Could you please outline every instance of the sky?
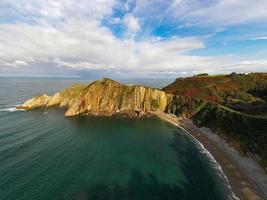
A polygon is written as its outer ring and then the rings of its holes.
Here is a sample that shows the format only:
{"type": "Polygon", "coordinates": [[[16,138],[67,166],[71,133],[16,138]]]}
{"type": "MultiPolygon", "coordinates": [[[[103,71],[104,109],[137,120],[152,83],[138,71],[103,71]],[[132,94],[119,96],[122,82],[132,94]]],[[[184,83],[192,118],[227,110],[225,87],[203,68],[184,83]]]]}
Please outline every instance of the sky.
{"type": "Polygon", "coordinates": [[[155,78],[172,78],[184,76],[190,76],[201,73],[220,74],[235,72],[245,73],[250,72],[267,72],[267,0],[261,0],[78,0],[0,0],[0,76],[75,77],[155,78]]]}

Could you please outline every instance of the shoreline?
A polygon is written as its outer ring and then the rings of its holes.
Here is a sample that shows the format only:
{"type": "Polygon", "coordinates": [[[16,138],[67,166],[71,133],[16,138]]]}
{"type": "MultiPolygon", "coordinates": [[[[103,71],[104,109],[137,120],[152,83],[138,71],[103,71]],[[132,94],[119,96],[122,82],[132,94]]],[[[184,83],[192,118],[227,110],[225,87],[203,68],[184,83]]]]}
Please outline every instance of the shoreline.
{"type": "Polygon", "coordinates": [[[203,150],[207,150],[207,155],[217,164],[225,178],[232,192],[232,196],[234,199],[247,200],[262,200],[267,199],[267,176],[265,172],[258,163],[252,159],[247,157],[243,157],[233,148],[228,146],[228,144],[217,135],[211,132],[210,129],[203,127],[199,128],[189,119],[178,117],[176,115],[160,112],[147,112],[148,116],[154,116],[171,124],[177,127],[187,134],[199,143],[199,145],[203,147],[203,150]]]}
{"type": "Polygon", "coordinates": [[[250,158],[243,157],[233,148],[228,146],[226,142],[219,138],[219,136],[215,134],[211,134],[211,131],[207,128],[199,128],[193,124],[192,120],[186,119],[181,119],[174,115],[160,112],[151,112],[153,115],[178,127],[191,136],[195,139],[210,153],[217,163],[221,168],[229,184],[234,195],[232,196],[237,196],[241,200],[260,200],[267,199],[267,176],[263,169],[260,166],[260,165],[250,158]]]}

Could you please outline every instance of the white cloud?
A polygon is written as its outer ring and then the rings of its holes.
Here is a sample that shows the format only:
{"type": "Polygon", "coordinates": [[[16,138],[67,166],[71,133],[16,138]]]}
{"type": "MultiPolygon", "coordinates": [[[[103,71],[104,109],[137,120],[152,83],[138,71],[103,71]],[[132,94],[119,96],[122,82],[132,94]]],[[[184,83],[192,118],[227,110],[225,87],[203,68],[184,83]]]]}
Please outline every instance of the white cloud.
{"type": "Polygon", "coordinates": [[[60,67],[64,67],[76,69],[81,69],[98,70],[111,68],[113,67],[109,67],[99,64],[95,64],[88,62],[71,62],[63,61],[59,58],[55,58],[53,62],[55,64],[60,67]]]}
{"type": "Polygon", "coordinates": [[[101,27],[99,23],[95,22],[76,21],[62,24],[60,27],[42,26],[21,24],[7,25],[0,25],[0,58],[3,62],[0,63],[0,69],[4,66],[14,67],[14,66],[32,69],[34,67],[40,68],[49,65],[50,67],[75,70],[106,70],[119,71],[126,74],[147,75],[152,74],[156,75],[165,74],[176,74],[180,72],[187,72],[189,76],[193,71],[214,73],[229,72],[237,70],[259,70],[266,69],[266,61],[248,63],[249,61],[243,62],[243,59],[219,57],[208,57],[194,56],[189,54],[190,51],[198,49],[205,48],[203,38],[193,37],[182,38],[176,37],[167,39],[157,38],[153,38],[142,41],[135,41],[131,39],[118,39],[107,28],[101,27]]]}
{"type": "Polygon", "coordinates": [[[241,24],[253,22],[260,23],[266,23],[267,19],[267,1],[263,0],[211,0],[207,1],[199,0],[169,0],[171,1],[161,0],[152,1],[148,0],[139,0],[134,13],[139,16],[143,16],[144,15],[148,18],[153,19],[157,19],[159,22],[164,19],[166,20],[175,21],[179,22],[178,27],[195,26],[201,25],[210,26],[225,26],[241,24]]]}
{"type": "Polygon", "coordinates": [[[139,24],[138,18],[135,17],[131,15],[126,15],[124,18],[124,23],[127,29],[126,34],[127,36],[132,38],[136,36],[135,35],[139,32],[141,28],[139,24]]]}
{"type": "MultiPolygon", "coordinates": [[[[14,1],[0,0],[0,16],[3,16],[1,5],[10,6],[15,14],[14,18],[24,19],[16,23],[10,23],[0,24],[0,72],[4,69],[28,69],[37,73],[53,69],[72,70],[109,70],[129,74],[158,74],[188,74],[206,72],[214,73],[229,72],[233,70],[266,70],[266,61],[257,62],[253,59],[246,60],[236,57],[228,57],[194,56],[191,51],[205,48],[205,37],[174,37],[166,39],[159,37],[148,36],[142,40],[135,41],[136,36],[142,29],[142,22],[147,18],[155,18],[160,21],[166,14],[185,22],[180,28],[192,26],[196,24],[212,24],[229,25],[247,22],[251,20],[260,21],[267,19],[267,14],[263,11],[267,4],[262,1],[252,2],[252,0],[224,0],[212,1],[208,4],[198,0],[191,1],[187,0],[165,1],[161,0],[153,1],[146,0],[138,1],[133,9],[131,5],[132,1],[127,1],[125,9],[129,12],[125,16],[117,17],[112,16],[113,9],[118,6],[122,6],[118,0],[82,0],[78,2],[73,0],[28,0],[14,1]],[[104,19],[109,19],[108,24],[122,24],[126,27],[125,38],[118,38],[102,23],[104,19]],[[157,12],[162,9],[163,4],[169,9],[163,9],[162,13],[157,12]]],[[[266,39],[264,37],[252,39],[266,39]]]]}
{"type": "Polygon", "coordinates": [[[40,18],[45,22],[54,22],[51,20],[70,20],[81,19],[98,20],[102,18],[111,14],[114,7],[120,3],[116,0],[79,0],[78,2],[74,0],[20,0],[16,1],[4,0],[0,0],[0,9],[4,10],[8,8],[14,11],[14,17],[23,17],[23,19],[28,17],[31,21],[33,19],[40,22],[40,18]]]}
{"type": "Polygon", "coordinates": [[[194,5],[190,4],[189,1],[183,1],[175,7],[178,8],[183,6],[183,10],[177,12],[177,17],[181,16],[186,19],[191,20],[200,24],[226,25],[232,25],[246,23],[254,21],[255,22],[266,22],[267,18],[267,1],[261,0],[257,1],[253,0],[219,0],[217,1],[210,1],[213,3],[208,4],[208,6],[206,2],[201,3],[201,1],[197,1],[194,5]]]}
{"type": "Polygon", "coordinates": [[[267,40],[267,36],[263,36],[265,37],[258,37],[252,38],[249,40],[267,40]]]}
{"type": "Polygon", "coordinates": [[[0,65],[2,65],[8,67],[13,67],[11,68],[16,67],[14,68],[26,66],[30,65],[26,62],[21,60],[16,60],[12,62],[6,62],[2,60],[0,60],[0,65]]]}
{"type": "Polygon", "coordinates": [[[14,63],[15,65],[20,66],[28,66],[28,63],[20,60],[16,60],[14,63]]]}
{"type": "MultiPolygon", "coordinates": [[[[107,28],[101,27],[98,23],[92,22],[77,21],[74,23],[68,23],[56,28],[32,25],[19,24],[11,25],[0,25],[0,58],[7,61],[22,60],[33,63],[50,62],[54,62],[55,58],[59,58],[63,62],[67,62],[60,65],[75,68],[97,68],[97,66],[104,68],[115,68],[121,70],[133,68],[132,70],[140,68],[152,67],[156,68],[163,66],[175,67],[180,66],[179,61],[179,55],[185,56],[183,54],[192,50],[204,47],[202,39],[193,37],[191,38],[173,38],[166,40],[152,40],[136,42],[130,39],[117,39],[107,28]],[[73,63],[71,66],[65,63],[73,63]]],[[[59,62],[54,63],[59,64],[59,62]]]]}
{"type": "Polygon", "coordinates": [[[112,18],[107,22],[110,24],[117,24],[121,23],[121,19],[117,17],[113,18],[112,18]]]}

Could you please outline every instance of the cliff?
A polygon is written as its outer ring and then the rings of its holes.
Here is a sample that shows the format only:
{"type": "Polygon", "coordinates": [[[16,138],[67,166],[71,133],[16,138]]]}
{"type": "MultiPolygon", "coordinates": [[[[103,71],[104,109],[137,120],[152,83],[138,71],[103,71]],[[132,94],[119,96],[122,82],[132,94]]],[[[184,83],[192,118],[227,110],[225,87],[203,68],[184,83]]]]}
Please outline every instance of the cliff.
{"type": "Polygon", "coordinates": [[[41,96],[35,97],[27,101],[22,105],[17,108],[29,110],[32,109],[50,107],[54,106],[61,107],[66,107],[67,109],[65,116],[73,116],[81,114],[108,115],[120,114],[135,115],[141,115],[146,114],[150,111],[164,111],[171,100],[173,95],[165,93],[165,92],[157,89],[140,86],[128,86],[106,78],[95,82],[94,82],[86,86],[82,85],[75,85],[61,92],[59,92],[52,96],[49,96],[45,94],[41,96]]]}
{"type": "Polygon", "coordinates": [[[196,125],[208,127],[232,144],[243,154],[253,153],[258,155],[263,166],[267,168],[267,118],[254,116],[235,111],[217,103],[195,98],[170,94],[158,89],[139,86],[130,86],[119,83],[110,79],[103,79],[87,85],[76,84],[68,88],[51,96],[45,94],[41,96],[35,97],[27,101],[17,108],[29,110],[38,108],[59,107],[66,107],[66,111],[65,116],[73,116],[83,114],[103,115],[108,116],[118,114],[122,114],[134,117],[146,115],[151,111],[157,111],[170,113],[179,116],[184,116],[193,120],[196,125]]]}

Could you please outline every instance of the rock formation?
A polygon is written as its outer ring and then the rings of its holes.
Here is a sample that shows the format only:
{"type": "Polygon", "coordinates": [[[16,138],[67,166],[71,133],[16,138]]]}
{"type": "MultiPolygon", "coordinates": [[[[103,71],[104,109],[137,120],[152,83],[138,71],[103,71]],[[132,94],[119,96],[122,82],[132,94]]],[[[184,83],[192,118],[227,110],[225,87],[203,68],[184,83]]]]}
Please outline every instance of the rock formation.
{"type": "Polygon", "coordinates": [[[52,96],[48,96],[45,94],[41,96],[35,97],[27,101],[22,105],[17,108],[29,110],[32,109],[56,106],[59,107],[67,107],[66,116],[73,116],[81,114],[108,115],[120,114],[121,113],[129,115],[142,115],[146,114],[150,111],[165,111],[169,102],[171,101],[172,95],[158,89],[139,86],[128,86],[106,78],[95,82],[94,82],[86,86],[77,84],[52,96]]]}
{"type": "Polygon", "coordinates": [[[51,96],[45,94],[41,96],[35,97],[27,101],[17,108],[29,110],[38,108],[57,107],[66,107],[67,110],[64,116],[75,116],[81,114],[89,114],[110,116],[116,114],[124,114],[133,117],[146,115],[151,111],[157,111],[171,113],[180,116],[184,116],[193,119],[196,125],[209,127],[216,133],[222,136],[232,143],[238,149],[242,152],[249,152],[257,154],[261,159],[261,163],[265,168],[267,165],[267,121],[266,117],[260,117],[248,115],[231,109],[216,103],[194,98],[190,98],[173,94],[170,94],[158,89],[139,86],[128,86],[114,81],[110,79],[103,79],[87,85],[76,84],[66,89],[51,96]]]}

